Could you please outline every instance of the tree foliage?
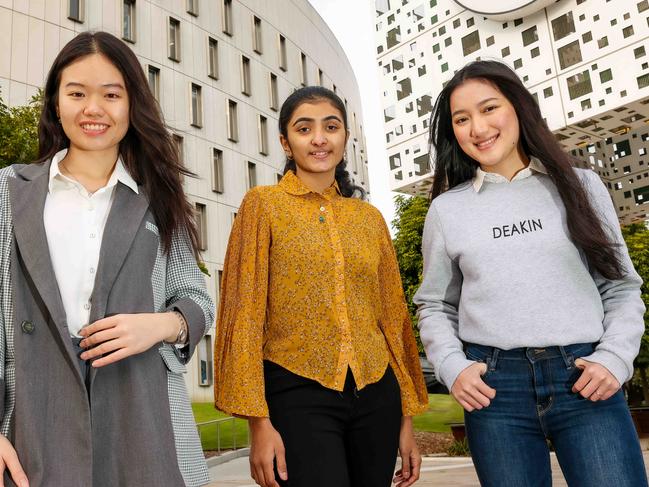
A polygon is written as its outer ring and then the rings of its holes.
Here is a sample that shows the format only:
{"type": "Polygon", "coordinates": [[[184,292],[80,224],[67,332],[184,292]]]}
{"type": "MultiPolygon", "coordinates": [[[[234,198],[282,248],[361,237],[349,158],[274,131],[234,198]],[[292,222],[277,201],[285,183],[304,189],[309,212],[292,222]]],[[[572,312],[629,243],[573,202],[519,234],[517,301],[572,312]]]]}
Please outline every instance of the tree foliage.
{"type": "MultiPolygon", "coordinates": [[[[641,291],[641,295],[646,307],[649,309],[649,230],[645,225],[636,223],[622,229],[623,235],[632,261],[636,270],[643,280],[641,291]]],[[[645,332],[642,338],[640,352],[636,360],[636,365],[645,368],[649,366],[649,310],[644,314],[645,332]]]]}
{"type": "Polygon", "coordinates": [[[410,197],[403,195],[399,195],[394,198],[396,215],[392,223],[396,233],[393,243],[395,248],[406,300],[408,307],[419,350],[424,351],[419,338],[419,332],[417,327],[416,308],[411,299],[421,284],[423,266],[423,259],[421,250],[423,230],[429,203],[427,199],[420,197],[410,197]]]}
{"type": "Polygon", "coordinates": [[[35,94],[29,103],[23,106],[9,107],[0,97],[0,168],[17,163],[29,163],[35,160],[38,154],[38,124],[40,116],[42,103],[42,90],[35,94]]]}

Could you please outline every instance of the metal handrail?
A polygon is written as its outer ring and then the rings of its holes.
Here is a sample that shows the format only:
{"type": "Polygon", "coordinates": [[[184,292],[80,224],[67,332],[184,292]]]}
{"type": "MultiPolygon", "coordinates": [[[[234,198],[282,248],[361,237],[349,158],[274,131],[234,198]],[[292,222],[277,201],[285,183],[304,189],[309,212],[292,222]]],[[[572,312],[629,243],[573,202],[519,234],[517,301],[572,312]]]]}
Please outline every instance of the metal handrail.
{"type": "MultiPolygon", "coordinates": [[[[202,444],[202,427],[211,425],[216,423],[217,435],[217,452],[221,453],[221,425],[227,423],[231,423],[232,445],[232,449],[237,450],[235,420],[237,418],[231,417],[226,418],[221,418],[198,423],[196,423],[197,428],[199,433],[199,437],[202,444]]],[[[247,445],[243,445],[240,447],[244,447],[250,444],[250,433],[248,428],[247,430],[247,445]]]]}

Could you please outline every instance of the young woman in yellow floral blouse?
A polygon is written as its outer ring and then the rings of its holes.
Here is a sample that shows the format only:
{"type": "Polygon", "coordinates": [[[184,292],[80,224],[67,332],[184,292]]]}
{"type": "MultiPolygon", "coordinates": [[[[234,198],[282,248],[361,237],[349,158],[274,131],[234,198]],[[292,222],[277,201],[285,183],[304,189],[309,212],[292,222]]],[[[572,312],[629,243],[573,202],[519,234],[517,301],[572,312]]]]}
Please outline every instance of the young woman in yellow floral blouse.
{"type": "Polygon", "coordinates": [[[305,87],[291,94],[280,111],[280,140],[287,157],[284,177],[277,185],[253,188],[245,196],[232,229],[225,262],[215,348],[215,407],[248,419],[252,435],[250,460],[252,476],[261,487],[329,487],[390,486],[398,449],[404,466],[395,475],[396,486],[407,487],[418,479],[421,460],[413,438],[412,416],[426,409],[427,396],[389,232],[378,210],[363,200],[365,192],[351,182],[343,155],[348,137],[346,107],[335,93],[320,87],[305,87]]]}

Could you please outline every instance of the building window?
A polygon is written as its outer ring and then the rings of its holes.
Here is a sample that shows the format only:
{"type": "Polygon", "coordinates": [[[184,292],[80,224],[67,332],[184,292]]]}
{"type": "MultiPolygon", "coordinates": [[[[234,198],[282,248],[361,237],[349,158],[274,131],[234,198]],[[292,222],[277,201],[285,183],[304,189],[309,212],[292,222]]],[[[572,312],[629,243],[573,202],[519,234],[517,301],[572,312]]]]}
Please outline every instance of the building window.
{"type": "Polygon", "coordinates": [[[640,47],[634,49],[634,55],[636,59],[637,59],[646,55],[646,51],[644,46],[640,46],[640,47]]]}
{"type": "Polygon", "coordinates": [[[476,51],[481,47],[480,43],[479,32],[480,31],[476,30],[471,33],[467,35],[462,38],[462,42],[463,52],[464,56],[467,56],[476,51]]]}
{"type": "Polygon", "coordinates": [[[253,188],[257,185],[256,164],[250,161],[248,161],[247,166],[247,189],[249,189],[253,188]]]}
{"type": "Polygon", "coordinates": [[[184,138],[181,136],[177,134],[173,134],[172,137],[175,146],[180,160],[182,165],[184,166],[185,165],[184,158],[184,138]]]}
{"type": "Polygon", "coordinates": [[[264,155],[268,155],[268,127],[267,118],[259,114],[258,123],[258,137],[259,153],[264,155]]]}
{"type": "Polygon", "coordinates": [[[494,38],[494,36],[491,36],[486,39],[486,45],[489,46],[493,45],[495,41],[494,38]]]}
{"type": "Polygon", "coordinates": [[[229,36],[233,36],[233,30],[232,7],[232,0],[223,0],[222,19],[222,31],[229,36]]]}
{"type": "Polygon", "coordinates": [[[301,67],[300,74],[301,77],[300,81],[302,86],[306,86],[308,84],[307,75],[307,58],[305,54],[301,52],[300,55],[300,69],[301,67]]]}
{"type": "Polygon", "coordinates": [[[250,96],[251,92],[251,84],[250,63],[250,59],[242,55],[241,58],[241,92],[246,95],[250,96]]]}
{"type": "Polygon", "coordinates": [[[523,59],[519,58],[515,60],[513,64],[515,69],[520,69],[523,65],[522,60],[523,59]]]}
{"type": "Polygon", "coordinates": [[[256,16],[253,16],[253,50],[259,54],[262,54],[263,50],[262,49],[262,23],[261,19],[256,16]]]}
{"type": "Polygon", "coordinates": [[[207,249],[207,225],[206,204],[197,203],[195,204],[196,218],[196,222],[198,238],[198,246],[199,250],[203,251],[207,249]]]}
{"type": "Polygon", "coordinates": [[[527,46],[537,41],[538,41],[538,33],[537,26],[534,26],[522,32],[522,38],[524,47],[525,46],[527,46]]]}
{"type": "Polygon", "coordinates": [[[639,88],[641,89],[646,87],[649,86],[649,74],[646,74],[639,77],[637,77],[637,81],[638,87],[639,88]]]}
{"type": "Polygon", "coordinates": [[[199,85],[192,83],[191,86],[191,125],[198,127],[202,127],[202,89],[199,85]]]}
{"type": "Polygon", "coordinates": [[[135,0],[123,0],[123,27],[122,38],[127,41],[131,42],[135,42],[135,29],[136,23],[135,21],[136,17],[135,4],[135,0]]]}
{"type": "Polygon", "coordinates": [[[168,44],[168,57],[172,60],[178,62],[180,61],[180,21],[176,19],[169,17],[168,44]]]}
{"type": "Polygon", "coordinates": [[[641,13],[648,9],[649,9],[649,2],[648,0],[644,0],[637,3],[637,7],[638,13],[641,13]]]}
{"type": "Polygon", "coordinates": [[[395,46],[400,43],[401,39],[401,31],[399,26],[398,26],[388,31],[386,39],[387,47],[389,49],[395,46]]]}
{"type": "Polygon", "coordinates": [[[160,69],[156,67],[149,65],[148,68],[148,79],[149,87],[155,99],[159,101],[160,97],[160,69]]]}
{"type": "Polygon", "coordinates": [[[601,83],[605,83],[611,81],[613,78],[611,68],[604,70],[599,73],[601,83]]]}
{"type": "Polygon", "coordinates": [[[199,386],[211,386],[213,382],[213,375],[212,358],[213,354],[212,343],[212,338],[210,335],[206,335],[200,340],[198,347],[199,386]]]}
{"type": "Polygon", "coordinates": [[[539,56],[540,55],[540,51],[539,47],[534,47],[530,52],[531,59],[539,56]]]}
{"type": "Polygon", "coordinates": [[[278,48],[279,68],[284,71],[288,70],[287,69],[287,60],[286,41],[285,37],[279,33],[278,38],[279,44],[278,48]]]}
{"type": "Polygon", "coordinates": [[[76,22],[83,23],[85,15],[85,0],[69,0],[68,5],[68,19],[72,20],[76,22]]]}
{"type": "Polygon", "coordinates": [[[322,70],[318,68],[317,76],[317,80],[318,86],[323,86],[323,72],[322,70]]]}
{"type": "MultiPolygon", "coordinates": [[[[405,78],[397,83],[397,99],[400,100],[408,96],[412,93],[412,86],[410,78],[405,78]]],[[[444,71],[443,69],[442,67],[442,71],[444,71]]]]}
{"type": "Polygon", "coordinates": [[[608,46],[609,43],[608,42],[607,36],[605,36],[597,40],[598,44],[598,46],[600,49],[608,46]]]}
{"type": "Polygon", "coordinates": [[[580,73],[567,78],[567,82],[570,100],[575,99],[585,95],[592,92],[592,87],[590,75],[590,72],[587,70],[580,73]]]}
{"type": "Polygon", "coordinates": [[[582,61],[582,56],[579,41],[577,40],[558,49],[558,53],[560,64],[561,69],[565,69],[568,67],[578,63],[582,61]]]}
{"type": "Polygon", "coordinates": [[[553,96],[553,91],[552,87],[548,87],[543,90],[543,92],[544,98],[548,98],[552,96],[553,96]]]}
{"type": "Polygon", "coordinates": [[[627,38],[633,35],[634,33],[633,25],[629,25],[622,30],[624,38],[627,38]]]}
{"type": "Polygon", "coordinates": [[[231,100],[228,100],[227,123],[227,136],[229,140],[236,142],[238,141],[238,122],[237,107],[237,103],[231,100]]]}
{"type": "Polygon", "coordinates": [[[219,66],[218,59],[218,42],[216,39],[209,37],[208,40],[208,76],[214,79],[218,79],[219,66]]]}
{"type": "Polygon", "coordinates": [[[572,14],[572,11],[565,14],[552,20],[551,24],[554,38],[555,41],[559,40],[565,37],[570,34],[575,32],[575,26],[572,14]]]}
{"type": "Polygon", "coordinates": [[[509,45],[501,50],[501,54],[503,58],[509,56],[510,54],[510,50],[509,45]]]}
{"type": "Polygon", "coordinates": [[[199,10],[199,0],[186,0],[186,12],[194,16],[198,16],[199,10]]]}
{"type": "Polygon", "coordinates": [[[279,106],[278,99],[279,99],[278,92],[278,78],[274,73],[270,73],[269,78],[269,90],[270,108],[275,111],[277,111],[279,106]]]}
{"type": "Polygon", "coordinates": [[[212,191],[218,193],[223,193],[224,191],[223,159],[223,153],[220,149],[213,148],[212,153],[212,191]]]}

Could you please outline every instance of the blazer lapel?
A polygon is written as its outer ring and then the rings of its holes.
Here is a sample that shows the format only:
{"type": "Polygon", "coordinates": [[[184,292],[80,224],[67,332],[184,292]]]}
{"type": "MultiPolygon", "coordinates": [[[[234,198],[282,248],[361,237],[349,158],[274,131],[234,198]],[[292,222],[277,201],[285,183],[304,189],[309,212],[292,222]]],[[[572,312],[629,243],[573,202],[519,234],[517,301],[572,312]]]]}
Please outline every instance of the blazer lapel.
{"type": "Polygon", "coordinates": [[[50,162],[42,164],[29,165],[16,169],[17,178],[9,178],[8,183],[14,228],[14,233],[18,250],[27,271],[50,315],[54,335],[59,339],[59,343],[66,352],[72,365],[81,376],[79,364],[70,337],[65,310],[51,260],[43,218],[43,212],[48,190],[50,162]]]}
{"type": "Polygon", "coordinates": [[[18,177],[10,178],[8,182],[16,242],[26,267],[57,328],[67,328],[66,317],[57,281],[54,272],[48,245],[43,218],[44,205],[48,193],[49,171],[49,162],[42,165],[28,166],[17,172],[18,177]]]}
{"type": "Polygon", "coordinates": [[[110,291],[137,234],[148,208],[148,200],[140,190],[139,194],[134,192],[124,184],[118,182],[110,212],[104,229],[96,278],[92,298],[92,308],[89,322],[91,323],[105,316],[107,302],[110,291]]]}

